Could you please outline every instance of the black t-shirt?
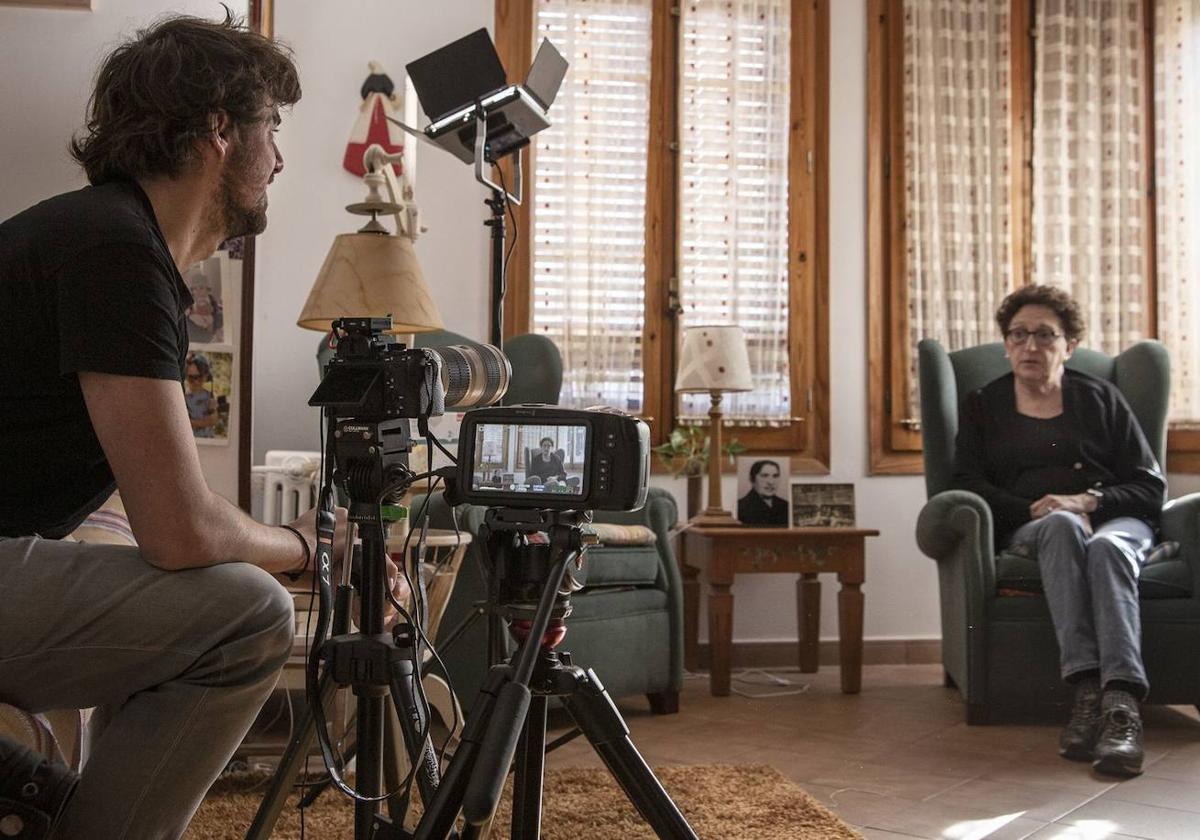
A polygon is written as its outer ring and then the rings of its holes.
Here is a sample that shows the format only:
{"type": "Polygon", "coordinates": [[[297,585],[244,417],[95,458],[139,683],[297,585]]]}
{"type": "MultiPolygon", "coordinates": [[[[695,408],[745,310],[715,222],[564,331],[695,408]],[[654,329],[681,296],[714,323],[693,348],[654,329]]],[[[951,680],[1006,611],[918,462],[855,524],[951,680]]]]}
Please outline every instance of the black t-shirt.
{"type": "Polygon", "coordinates": [[[185,311],[193,301],[174,263],[147,196],[134,182],[116,182],[55,196],[0,224],[0,536],[64,536],[115,490],[114,477],[91,425],[77,375],[84,371],[182,381],[188,345],[185,311]]]}

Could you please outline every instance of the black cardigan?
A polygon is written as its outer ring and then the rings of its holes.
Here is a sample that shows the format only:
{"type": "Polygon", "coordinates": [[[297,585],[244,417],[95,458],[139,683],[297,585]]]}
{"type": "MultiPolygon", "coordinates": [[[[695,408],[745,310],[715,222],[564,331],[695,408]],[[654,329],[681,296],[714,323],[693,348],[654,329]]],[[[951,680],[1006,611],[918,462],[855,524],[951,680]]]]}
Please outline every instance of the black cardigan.
{"type": "Polygon", "coordinates": [[[1014,531],[1031,519],[1030,504],[1048,493],[1071,495],[1093,487],[1103,493],[1096,510],[1089,515],[1094,527],[1121,516],[1137,517],[1156,528],[1165,497],[1166,481],[1143,432],[1124,397],[1110,382],[1067,368],[1062,382],[1064,414],[1048,420],[1026,417],[1016,411],[1014,376],[1011,372],[968,394],[961,405],[952,486],[980,494],[992,509],[996,549],[1006,548],[1014,531]]]}

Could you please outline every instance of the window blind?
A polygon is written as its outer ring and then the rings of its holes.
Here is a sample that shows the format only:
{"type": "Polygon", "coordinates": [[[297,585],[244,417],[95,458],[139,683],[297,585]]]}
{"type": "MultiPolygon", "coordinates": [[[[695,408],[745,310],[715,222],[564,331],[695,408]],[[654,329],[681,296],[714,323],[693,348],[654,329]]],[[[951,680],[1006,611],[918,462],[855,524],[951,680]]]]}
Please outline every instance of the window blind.
{"type": "Polygon", "coordinates": [[[920,417],[916,347],[922,338],[935,338],[951,351],[998,339],[992,314],[1013,285],[1009,243],[1010,196],[1008,182],[1010,138],[1009,0],[907,0],[904,4],[903,103],[903,166],[894,168],[892,177],[903,183],[907,341],[902,342],[907,390],[900,405],[905,419],[920,417]]]}
{"type": "Polygon", "coordinates": [[[644,322],[646,173],[648,152],[648,105],[650,92],[651,0],[536,0],[534,47],[548,36],[571,65],[551,112],[552,127],[536,136],[532,223],[532,328],[552,339],[562,352],[564,372],[561,404],[577,407],[604,404],[636,413],[644,409],[642,338],[644,322]]]}
{"type": "MultiPolygon", "coordinates": [[[[756,390],[726,396],[724,416],[730,422],[785,426],[793,413],[788,354],[789,283],[788,266],[788,170],[790,87],[790,0],[694,0],[681,4],[680,83],[680,170],[679,255],[681,327],[736,323],[746,334],[756,390]]],[[[705,395],[681,394],[677,412],[681,421],[707,421],[709,398],[705,395]]]]}
{"type": "Polygon", "coordinates": [[[1158,334],[1171,356],[1172,382],[1169,419],[1174,422],[1200,426],[1200,158],[1196,155],[1200,147],[1200,0],[1156,0],[1154,21],[1156,233],[1158,334]]]}

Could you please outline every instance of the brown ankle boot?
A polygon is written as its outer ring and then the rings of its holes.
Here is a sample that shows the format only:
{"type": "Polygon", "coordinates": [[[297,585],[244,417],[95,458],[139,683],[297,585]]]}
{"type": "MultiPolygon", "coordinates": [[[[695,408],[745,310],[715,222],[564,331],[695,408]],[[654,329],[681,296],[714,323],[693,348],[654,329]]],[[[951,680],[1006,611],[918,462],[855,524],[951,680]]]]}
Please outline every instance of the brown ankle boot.
{"type": "Polygon", "coordinates": [[[1076,684],[1074,700],[1070,720],[1060,735],[1059,750],[1060,755],[1070,760],[1081,761],[1089,761],[1093,759],[1093,750],[1101,728],[1101,688],[1098,676],[1082,679],[1076,684]]]}
{"type": "Polygon", "coordinates": [[[1103,693],[1101,707],[1103,723],[1095,746],[1093,767],[1097,772],[1121,776],[1134,776],[1141,774],[1144,757],[1143,742],[1143,727],[1137,699],[1127,691],[1117,690],[1108,690],[1103,693]]]}

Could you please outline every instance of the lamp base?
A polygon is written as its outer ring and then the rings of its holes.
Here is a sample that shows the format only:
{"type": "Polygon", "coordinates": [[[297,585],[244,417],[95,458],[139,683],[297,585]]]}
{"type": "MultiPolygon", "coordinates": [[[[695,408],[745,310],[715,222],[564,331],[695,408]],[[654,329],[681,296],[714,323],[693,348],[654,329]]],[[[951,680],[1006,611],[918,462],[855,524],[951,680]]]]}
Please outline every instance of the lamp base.
{"type": "Polygon", "coordinates": [[[695,526],[702,527],[721,527],[736,526],[741,525],[730,512],[719,508],[716,509],[708,508],[690,519],[689,523],[695,526]]]}

